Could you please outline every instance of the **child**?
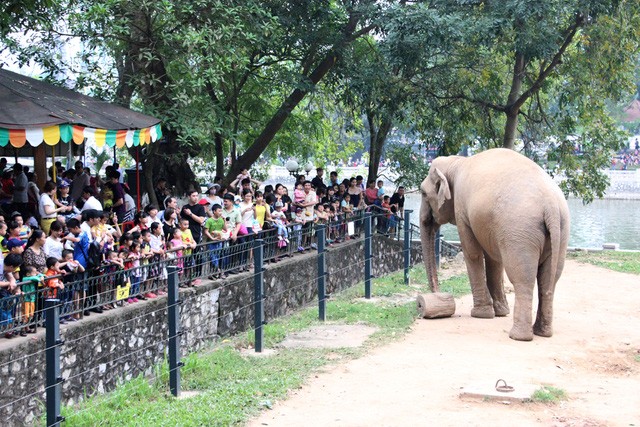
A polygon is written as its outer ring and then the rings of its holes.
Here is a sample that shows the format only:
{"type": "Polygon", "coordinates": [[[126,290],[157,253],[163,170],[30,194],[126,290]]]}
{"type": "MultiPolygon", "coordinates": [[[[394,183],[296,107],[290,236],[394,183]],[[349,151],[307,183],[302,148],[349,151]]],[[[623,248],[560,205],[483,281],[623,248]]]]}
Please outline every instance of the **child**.
{"type": "Polygon", "coordinates": [[[212,216],[206,220],[204,228],[204,234],[211,243],[209,244],[210,258],[213,273],[209,277],[211,280],[219,278],[221,274],[219,263],[219,252],[223,244],[222,240],[227,240],[222,236],[226,235],[228,239],[226,220],[222,217],[222,207],[218,204],[214,204],[212,207],[212,216]]]}
{"type": "Polygon", "coordinates": [[[71,309],[71,303],[73,300],[73,306],[74,316],[67,316],[67,320],[74,321],[80,319],[80,312],[84,306],[84,292],[83,285],[78,283],[81,277],[81,275],[85,270],[83,266],[77,261],[74,259],[72,250],[62,250],[62,258],[61,269],[63,273],[63,281],[66,290],[64,299],[65,303],[63,310],[67,314],[71,309]],[[76,283],[77,289],[72,288],[71,284],[76,283]]]}
{"type": "MultiPolygon", "coordinates": [[[[0,328],[7,329],[13,327],[13,313],[18,296],[23,292],[17,287],[15,276],[16,271],[22,263],[22,257],[16,254],[10,253],[4,258],[3,265],[3,270],[0,274],[0,328]]],[[[14,332],[6,332],[4,338],[14,338],[14,332]]]]}
{"type": "Polygon", "coordinates": [[[288,234],[286,214],[283,211],[283,204],[280,200],[275,203],[275,211],[271,213],[271,216],[277,229],[278,239],[283,241],[289,242],[288,238],[288,234]]]}
{"type": "Polygon", "coordinates": [[[295,187],[294,192],[294,203],[297,204],[301,204],[305,202],[306,193],[305,195],[303,184],[300,182],[298,182],[295,187]]]}
{"type": "Polygon", "coordinates": [[[387,221],[387,233],[393,235],[395,234],[397,225],[399,220],[397,213],[397,207],[393,204],[390,208],[390,210],[391,214],[387,221]]]}
{"type": "Polygon", "coordinates": [[[6,248],[8,227],[6,223],[4,222],[0,222],[0,245],[2,252],[2,256],[4,256],[8,253],[8,249],[6,248]]]}
{"type": "Polygon", "coordinates": [[[178,270],[180,277],[180,282],[182,282],[182,278],[184,270],[184,264],[183,251],[184,247],[182,239],[181,230],[178,228],[174,228],[171,232],[170,239],[167,243],[167,258],[170,260],[174,259],[176,260],[175,264],[178,270]]]}
{"type": "Polygon", "coordinates": [[[304,252],[304,248],[302,245],[302,227],[305,223],[304,209],[300,208],[296,208],[296,213],[293,219],[293,231],[296,236],[297,246],[299,252],[304,252]]]}
{"type": "Polygon", "coordinates": [[[145,298],[153,299],[158,296],[152,292],[152,283],[158,275],[158,267],[157,263],[151,265],[150,260],[153,255],[150,244],[151,236],[151,229],[146,229],[141,231],[141,257],[143,292],[145,298]]]}
{"type": "Polygon", "coordinates": [[[151,226],[151,232],[149,238],[149,243],[152,254],[152,256],[150,260],[151,266],[150,270],[156,269],[155,272],[150,273],[151,278],[156,281],[155,287],[157,290],[156,295],[166,295],[166,292],[161,289],[161,286],[167,278],[167,271],[163,264],[159,264],[164,258],[166,247],[162,234],[163,229],[159,222],[154,222],[151,226]]]}
{"type": "Polygon", "coordinates": [[[18,237],[26,243],[32,233],[31,229],[28,225],[24,224],[23,217],[20,213],[16,211],[12,215],[11,219],[17,223],[18,227],[18,235],[13,237],[18,237]]]}
{"type": "Polygon", "coordinates": [[[192,255],[193,251],[196,247],[196,244],[190,229],[189,228],[189,221],[184,218],[180,220],[180,228],[182,243],[184,249],[183,253],[184,261],[184,266],[185,270],[184,273],[188,281],[187,285],[191,286],[191,277],[190,277],[195,261],[192,255]]]}
{"type": "MultiPolygon", "coordinates": [[[[118,253],[110,249],[106,254],[104,263],[101,269],[105,279],[104,283],[107,299],[115,302],[117,298],[116,291],[116,287],[124,285],[123,277],[124,265],[123,261],[119,258],[118,253]]],[[[103,309],[109,310],[115,308],[113,304],[106,304],[103,309]]]]}
{"type": "MultiPolygon", "coordinates": [[[[64,289],[64,285],[60,277],[62,273],[60,266],[59,260],[54,257],[47,257],[46,262],[47,270],[45,276],[49,278],[45,280],[45,285],[49,290],[47,297],[56,299],[58,296],[58,292],[64,289]]],[[[63,318],[62,320],[61,318],[60,323],[65,323],[63,318]]]]}
{"type": "Polygon", "coordinates": [[[130,267],[126,268],[130,270],[131,285],[130,298],[126,301],[130,304],[138,302],[140,296],[140,286],[142,275],[140,267],[140,260],[142,256],[140,243],[134,240],[129,249],[129,254],[127,258],[130,262],[130,267]]]}
{"type": "Polygon", "coordinates": [[[23,303],[22,307],[23,317],[23,325],[30,325],[24,327],[20,333],[21,336],[26,336],[27,333],[36,333],[35,313],[35,309],[37,293],[38,288],[44,286],[43,280],[45,276],[41,273],[38,273],[37,269],[33,266],[27,266],[25,269],[25,276],[22,281],[21,288],[23,295],[23,303]]]}

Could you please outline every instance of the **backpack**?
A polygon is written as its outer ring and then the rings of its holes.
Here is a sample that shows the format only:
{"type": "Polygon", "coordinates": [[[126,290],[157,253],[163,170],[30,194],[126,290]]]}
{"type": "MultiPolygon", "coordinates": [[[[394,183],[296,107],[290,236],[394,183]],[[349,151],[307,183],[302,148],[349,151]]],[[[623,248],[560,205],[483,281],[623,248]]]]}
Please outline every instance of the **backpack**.
{"type": "Polygon", "coordinates": [[[103,255],[100,244],[95,241],[89,243],[87,254],[85,254],[87,263],[87,269],[92,269],[100,266],[103,259],[103,255]]]}

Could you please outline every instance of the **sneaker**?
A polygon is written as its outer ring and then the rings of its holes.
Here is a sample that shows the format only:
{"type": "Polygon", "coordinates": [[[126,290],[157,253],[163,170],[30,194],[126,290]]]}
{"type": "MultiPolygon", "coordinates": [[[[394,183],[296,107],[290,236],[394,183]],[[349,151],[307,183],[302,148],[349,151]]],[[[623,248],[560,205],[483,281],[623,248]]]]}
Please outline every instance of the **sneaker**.
{"type": "Polygon", "coordinates": [[[132,298],[128,298],[130,299],[127,299],[127,303],[129,304],[133,304],[134,302],[132,298]]]}
{"type": "Polygon", "coordinates": [[[22,330],[19,333],[20,336],[22,337],[26,337],[27,335],[26,331],[22,330]]]}
{"type": "Polygon", "coordinates": [[[139,300],[146,300],[147,298],[143,295],[142,294],[136,297],[139,300]]]}
{"type": "Polygon", "coordinates": [[[297,250],[300,252],[304,252],[305,249],[303,248],[305,247],[299,246],[297,250]]]}
{"type": "Polygon", "coordinates": [[[279,235],[278,238],[278,240],[281,240],[279,241],[283,240],[283,237],[279,235]]]}
{"type": "Polygon", "coordinates": [[[317,249],[317,245],[314,243],[312,243],[311,246],[312,249],[317,249]]]}
{"type": "Polygon", "coordinates": [[[157,297],[157,295],[152,292],[149,292],[145,294],[145,297],[151,299],[153,299],[157,297]]]}
{"type": "Polygon", "coordinates": [[[132,298],[132,302],[135,303],[139,302],[140,301],[137,297],[133,297],[135,298],[132,298]]]}
{"type": "Polygon", "coordinates": [[[157,295],[160,296],[168,295],[166,294],[168,293],[162,290],[159,290],[158,292],[157,290],[157,295]]]}
{"type": "Polygon", "coordinates": [[[192,281],[192,286],[197,286],[201,284],[201,280],[200,279],[196,279],[192,281]]]}

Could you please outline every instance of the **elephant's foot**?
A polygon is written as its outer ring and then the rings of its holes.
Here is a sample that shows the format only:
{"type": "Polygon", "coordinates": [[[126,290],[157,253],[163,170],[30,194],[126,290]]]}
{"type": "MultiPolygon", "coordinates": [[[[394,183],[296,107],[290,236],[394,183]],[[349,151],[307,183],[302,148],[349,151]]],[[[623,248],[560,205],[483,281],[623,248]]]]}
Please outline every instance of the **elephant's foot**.
{"type": "Polygon", "coordinates": [[[493,304],[495,315],[495,316],[499,317],[503,317],[507,316],[510,312],[509,306],[507,301],[502,302],[494,301],[494,306],[493,304]]]}
{"type": "Polygon", "coordinates": [[[474,306],[471,310],[471,316],[477,318],[485,318],[490,319],[495,317],[495,313],[494,308],[492,305],[484,305],[482,306],[474,306]]]}
{"type": "Polygon", "coordinates": [[[552,325],[545,322],[536,321],[533,327],[533,333],[536,335],[543,337],[551,337],[553,334],[553,330],[552,325]]]}
{"type": "Polygon", "coordinates": [[[531,328],[518,327],[514,324],[508,336],[512,339],[520,341],[532,341],[533,337],[533,332],[531,328]]]}

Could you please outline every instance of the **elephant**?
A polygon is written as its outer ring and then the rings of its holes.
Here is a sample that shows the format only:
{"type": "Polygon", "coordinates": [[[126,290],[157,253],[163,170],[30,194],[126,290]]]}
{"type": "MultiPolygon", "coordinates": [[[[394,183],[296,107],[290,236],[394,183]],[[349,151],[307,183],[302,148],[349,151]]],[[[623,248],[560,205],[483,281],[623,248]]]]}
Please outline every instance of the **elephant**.
{"type": "Polygon", "coordinates": [[[457,226],[473,297],[472,318],[491,318],[509,315],[509,306],[504,291],[503,280],[504,270],[514,287],[515,297],[513,325],[508,336],[514,340],[531,341],[534,335],[552,337],[553,300],[556,284],[562,273],[569,238],[570,218],[568,206],[563,193],[549,175],[530,159],[510,149],[499,148],[487,150],[470,157],[453,156],[439,157],[433,160],[428,175],[420,185],[421,197],[420,219],[421,241],[429,285],[433,293],[439,291],[435,259],[435,236],[442,224],[449,223],[457,226]],[[535,322],[532,327],[532,309],[533,291],[537,279],[538,286],[538,307],[535,322]]]}

